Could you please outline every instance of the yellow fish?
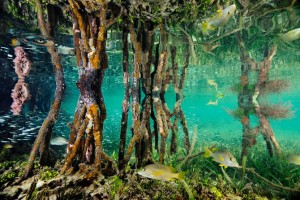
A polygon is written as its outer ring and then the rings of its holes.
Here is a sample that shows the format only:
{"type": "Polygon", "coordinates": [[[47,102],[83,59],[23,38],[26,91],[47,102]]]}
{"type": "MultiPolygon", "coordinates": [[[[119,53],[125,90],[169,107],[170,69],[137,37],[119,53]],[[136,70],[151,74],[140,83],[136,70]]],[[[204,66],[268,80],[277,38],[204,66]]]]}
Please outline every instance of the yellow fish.
{"type": "Polygon", "coordinates": [[[224,96],[225,95],[217,90],[216,98],[215,102],[214,100],[213,102],[211,98],[207,104],[208,105],[212,105],[217,106],[218,104],[218,100],[223,98],[224,96]]]}
{"type": "Polygon", "coordinates": [[[210,101],[206,104],[208,105],[212,105],[217,106],[218,104],[219,97],[216,101],[208,100],[210,101]]]}
{"type": "Polygon", "coordinates": [[[300,28],[296,28],[298,29],[294,29],[284,34],[282,34],[279,36],[280,40],[282,40],[284,42],[290,42],[295,40],[300,39],[300,28]]]}
{"type": "Polygon", "coordinates": [[[225,168],[229,166],[230,167],[240,167],[236,159],[231,153],[226,150],[218,150],[214,152],[213,152],[206,147],[204,157],[213,157],[213,160],[219,163],[220,166],[224,166],[225,168]]]}
{"type": "Polygon", "coordinates": [[[10,149],[14,147],[10,144],[5,144],[4,143],[3,148],[8,149],[10,149]]]}
{"type": "Polygon", "coordinates": [[[217,90],[218,85],[214,80],[210,79],[208,79],[207,82],[209,85],[214,86],[217,90]]]}
{"type": "Polygon", "coordinates": [[[218,10],[216,15],[203,21],[201,24],[202,31],[204,34],[207,33],[208,30],[214,30],[217,28],[222,26],[226,24],[230,18],[234,13],[236,10],[236,5],[234,4],[222,10],[218,10]]]}
{"type": "Polygon", "coordinates": [[[286,161],[288,161],[288,162],[293,164],[300,165],[300,153],[295,153],[297,154],[291,154],[286,157],[286,161]]]}
{"type": "Polygon", "coordinates": [[[182,172],[178,173],[173,167],[167,166],[160,164],[150,164],[139,170],[138,173],[140,175],[148,178],[160,180],[166,180],[168,181],[176,179],[180,180],[184,180],[185,172],[182,172]]]}
{"type": "Polygon", "coordinates": [[[16,46],[18,46],[22,43],[16,38],[12,38],[11,41],[11,45],[15,47],[16,46]]]}
{"type": "Polygon", "coordinates": [[[224,94],[218,91],[217,92],[216,97],[219,99],[224,97],[224,94]]]}

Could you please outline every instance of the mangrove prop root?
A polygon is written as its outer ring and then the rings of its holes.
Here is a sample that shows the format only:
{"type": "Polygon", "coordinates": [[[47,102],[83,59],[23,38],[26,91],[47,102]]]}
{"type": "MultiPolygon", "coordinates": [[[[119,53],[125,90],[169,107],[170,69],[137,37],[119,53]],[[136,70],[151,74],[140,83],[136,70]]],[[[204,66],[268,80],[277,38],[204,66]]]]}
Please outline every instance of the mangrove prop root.
{"type": "MultiPolygon", "coordinates": [[[[29,160],[26,166],[23,174],[20,181],[28,177],[31,172],[32,172],[35,158],[37,155],[39,149],[40,151],[42,160],[39,161],[45,164],[45,159],[48,159],[49,144],[51,136],[51,131],[58,117],[59,112],[62,99],[65,88],[64,78],[63,74],[63,70],[60,61],[60,57],[55,49],[54,45],[47,47],[48,52],[51,54],[52,62],[55,72],[56,87],[55,92],[54,99],[50,110],[40,129],[37,137],[30,153],[29,160]]],[[[47,31],[44,19],[42,5],[40,0],[36,0],[36,2],[38,13],[37,12],[38,18],[38,23],[43,36],[49,37],[49,32],[47,31]]]]}
{"type": "Polygon", "coordinates": [[[159,132],[161,136],[160,152],[159,157],[159,162],[162,163],[164,162],[165,148],[166,139],[168,135],[168,129],[165,127],[167,123],[165,118],[166,118],[164,111],[162,107],[161,101],[158,98],[156,102],[154,102],[157,115],[157,121],[159,132]]]}
{"type": "MultiPolygon", "coordinates": [[[[150,134],[154,135],[155,142],[154,147],[158,152],[158,129],[156,117],[154,113],[155,108],[154,107],[154,103],[153,98],[151,98],[151,118],[153,121],[153,129],[154,129],[152,133],[150,134]]],[[[159,42],[156,46],[155,52],[154,69],[152,73],[151,74],[151,87],[152,89],[154,85],[154,81],[157,71],[159,60],[160,55],[159,50],[160,44],[159,42]]],[[[153,97],[153,91],[150,96],[153,97]]]]}
{"type": "Polygon", "coordinates": [[[184,145],[188,153],[190,151],[190,147],[191,147],[189,140],[189,136],[188,129],[187,121],[183,112],[180,106],[179,113],[179,114],[181,121],[180,121],[182,125],[184,134],[184,145]]]}
{"type": "Polygon", "coordinates": [[[152,141],[151,138],[151,131],[149,135],[150,125],[151,106],[151,96],[146,96],[143,101],[142,119],[140,128],[143,135],[142,146],[141,152],[143,157],[140,164],[142,164],[144,158],[145,162],[146,163],[151,162],[151,149],[150,151],[152,141]]]}
{"type": "MultiPolygon", "coordinates": [[[[189,63],[190,52],[188,48],[186,48],[187,50],[186,52],[184,65],[182,71],[180,80],[179,85],[180,96],[182,96],[182,92],[184,84],[186,78],[187,70],[189,63]]],[[[181,119],[181,123],[183,127],[184,135],[185,133],[184,141],[185,147],[188,153],[190,149],[189,132],[188,134],[187,122],[185,118],[185,116],[180,106],[179,113],[181,119]]]]}
{"type": "MultiPolygon", "coordinates": [[[[68,169],[72,162],[77,156],[79,161],[86,161],[101,170],[101,166],[102,158],[110,163],[115,164],[103,151],[102,145],[104,125],[104,121],[106,118],[106,108],[104,102],[104,97],[102,93],[101,88],[105,72],[108,66],[108,60],[105,48],[106,44],[106,34],[107,26],[111,26],[117,20],[115,15],[111,15],[111,19],[106,19],[107,15],[107,1],[103,0],[96,5],[99,12],[90,14],[89,11],[82,9],[86,4],[80,4],[73,0],[68,0],[72,12],[73,24],[74,42],[79,75],[77,86],[80,92],[80,96],[79,101],[87,108],[81,113],[85,117],[77,117],[79,113],[75,114],[73,125],[71,131],[71,140],[68,146],[69,153],[68,153],[65,164],[61,171],[63,173],[68,169]],[[87,128],[87,122],[89,125],[87,128]],[[109,21],[107,25],[107,20],[109,21]]],[[[78,102],[77,109],[79,106],[78,102]]]]}
{"type": "Polygon", "coordinates": [[[76,61],[77,67],[83,67],[81,62],[79,61],[81,61],[81,57],[80,42],[80,31],[78,23],[78,19],[77,19],[75,14],[73,13],[75,12],[71,12],[73,25],[72,33],[73,31],[73,36],[75,51],[76,61]]]}
{"type": "Polygon", "coordinates": [[[173,154],[177,152],[177,143],[178,125],[179,116],[177,113],[177,109],[175,109],[177,106],[179,99],[180,101],[180,95],[177,93],[179,92],[178,85],[179,85],[178,80],[178,65],[176,62],[176,54],[177,50],[175,45],[171,45],[170,48],[171,52],[171,56],[172,72],[173,76],[172,78],[174,90],[176,94],[176,101],[173,112],[175,116],[173,123],[173,124],[171,127],[172,132],[171,139],[171,145],[170,150],[171,154],[173,154]]]}
{"type": "Polygon", "coordinates": [[[121,128],[120,139],[119,152],[119,156],[118,160],[120,169],[123,169],[123,166],[120,164],[124,162],[125,147],[126,145],[126,136],[128,120],[128,115],[129,103],[130,95],[129,91],[130,87],[129,70],[128,58],[129,54],[128,49],[128,30],[126,26],[124,24],[123,28],[122,37],[123,48],[122,46],[123,52],[123,81],[125,90],[124,95],[124,97],[122,105],[122,109],[121,128]]]}
{"type": "MultiPolygon", "coordinates": [[[[188,153],[190,149],[189,135],[188,131],[188,127],[186,119],[182,109],[181,108],[181,104],[183,100],[184,96],[182,93],[182,91],[186,77],[187,69],[189,62],[190,53],[191,49],[190,49],[188,44],[185,46],[186,50],[186,55],[184,55],[184,65],[180,77],[178,77],[178,65],[176,62],[176,46],[172,45],[171,48],[171,58],[172,66],[173,67],[169,68],[170,72],[172,71],[173,75],[172,78],[174,89],[176,95],[175,97],[176,101],[174,107],[174,109],[171,115],[172,117],[174,114],[175,118],[173,122],[173,125],[169,125],[171,126],[172,133],[171,144],[171,153],[177,152],[176,151],[177,142],[176,139],[176,135],[178,131],[178,120],[180,120],[180,122],[183,128],[184,136],[184,145],[187,152],[188,153]]],[[[167,70],[167,74],[168,76],[168,72],[167,70]]]]}
{"type": "Polygon", "coordinates": [[[189,64],[190,50],[188,45],[186,45],[186,54],[184,60],[184,64],[181,75],[182,76],[178,77],[178,65],[176,62],[176,46],[172,45],[170,49],[171,49],[171,62],[172,66],[170,70],[173,74],[172,78],[174,89],[176,95],[175,97],[176,103],[175,101],[174,109],[171,115],[172,117],[174,114],[175,118],[173,122],[173,125],[169,125],[171,126],[172,133],[171,142],[171,153],[175,153],[176,151],[177,145],[177,141],[176,136],[178,132],[178,121],[180,118],[180,122],[183,128],[184,136],[184,145],[187,152],[187,154],[190,150],[190,143],[189,138],[188,127],[186,119],[183,111],[181,107],[181,104],[183,100],[183,96],[182,92],[184,84],[186,77],[187,69],[189,64]]]}
{"type": "MultiPolygon", "coordinates": [[[[73,21],[75,21],[75,26],[72,28],[76,29],[72,31],[79,33],[73,36],[77,36],[75,38],[80,36],[79,40],[84,42],[80,42],[79,41],[78,46],[75,46],[76,50],[80,50],[77,52],[76,53],[77,62],[79,65],[77,66],[83,67],[87,67],[87,63],[86,53],[89,49],[88,44],[88,39],[86,35],[86,28],[84,24],[82,15],[80,14],[78,10],[79,6],[78,6],[77,2],[76,2],[72,0],[68,0],[69,3],[71,8],[72,12],[73,21]]],[[[74,40],[75,42],[77,41],[75,40],[74,40]]]]}
{"type": "Polygon", "coordinates": [[[83,123],[82,123],[77,136],[75,142],[72,147],[69,153],[66,158],[64,165],[61,170],[61,174],[65,173],[65,172],[70,166],[73,160],[76,156],[78,149],[80,146],[81,140],[84,134],[84,132],[86,129],[88,123],[90,119],[88,118],[86,118],[83,123]]]}
{"type": "MultiPolygon", "coordinates": [[[[265,55],[264,59],[259,63],[258,79],[257,83],[255,87],[255,91],[258,92],[264,87],[266,82],[267,82],[271,65],[271,62],[276,53],[277,49],[277,45],[273,45],[271,49],[269,50],[268,46],[266,46],[265,55]]],[[[259,121],[261,125],[262,131],[261,131],[264,136],[268,145],[269,141],[273,146],[275,151],[278,156],[281,154],[281,151],[278,143],[275,137],[273,130],[267,117],[262,112],[260,107],[256,105],[255,110],[257,115],[259,119],[259,121]]],[[[268,147],[270,154],[271,156],[271,149],[272,148],[268,147]]]]}
{"type": "MultiPolygon", "coordinates": [[[[93,120],[98,120],[97,123],[100,123],[96,125],[99,126],[98,130],[100,131],[101,143],[103,139],[103,134],[104,122],[106,118],[107,113],[106,112],[106,107],[104,101],[104,97],[101,88],[102,83],[104,76],[104,72],[107,67],[107,57],[106,53],[103,48],[103,52],[101,53],[104,61],[100,63],[104,63],[101,65],[102,69],[100,69],[100,76],[97,76],[97,78],[94,85],[93,83],[94,89],[96,91],[101,91],[98,93],[96,93],[96,100],[97,104],[94,105],[97,106],[97,109],[95,109],[94,117],[96,117],[95,113],[98,117],[93,120]],[[100,111],[100,116],[99,114],[100,111]],[[100,95],[97,95],[98,94],[100,95]]],[[[103,46],[102,44],[101,42],[101,46],[103,46]]]]}
{"type": "MultiPolygon", "coordinates": [[[[258,79],[254,90],[258,95],[260,91],[263,90],[269,77],[269,73],[271,65],[271,62],[277,51],[277,45],[275,44],[269,49],[268,45],[266,45],[263,60],[258,63],[252,58],[250,56],[245,47],[245,45],[241,37],[239,32],[237,35],[238,43],[240,50],[241,54],[240,59],[242,63],[241,70],[242,68],[242,76],[246,78],[243,78],[242,85],[245,86],[248,84],[248,75],[250,69],[255,70],[258,74],[258,79]]],[[[255,112],[259,120],[262,135],[264,136],[270,156],[273,156],[273,151],[272,146],[279,157],[281,153],[279,145],[275,137],[275,135],[267,117],[263,114],[259,105],[255,105],[255,112]]],[[[247,152],[247,144],[243,141],[243,145],[242,156],[244,156],[247,152]]],[[[243,97],[244,93],[239,96],[239,104],[242,105],[243,97]]],[[[252,96],[248,94],[247,96],[252,100],[252,96]]],[[[245,127],[244,131],[247,131],[247,127],[245,127]]],[[[247,111],[245,115],[247,118],[247,111]]],[[[247,138],[244,138],[245,142],[247,138]]],[[[246,136],[246,133],[243,134],[246,136]]]]}
{"type": "Polygon", "coordinates": [[[175,154],[177,151],[177,143],[178,127],[178,118],[176,115],[175,118],[173,122],[173,125],[171,127],[172,132],[171,139],[171,143],[170,152],[171,154],[175,154]]]}
{"type": "Polygon", "coordinates": [[[28,200],[30,200],[32,196],[32,195],[35,190],[38,180],[39,179],[35,178],[34,179],[31,184],[29,189],[28,190],[27,194],[25,199],[28,200]]]}
{"type": "Polygon", "coordinates": [[[85,117],[86,113],[86,106],[85,106],[81,97],[82,96],[80,96],[78,101],[76,111],[75,113],[73,122],[71,128],[68,145],[67,146],[67,155],[70,151],[73,145],[76,140],[76,135],[79,130],[81,126],[81,124],[85,117]]]}
{"type": "Polygon", "coordinates": [[[145,96],[142,102],[141,119],[141,124],[140,128],[143,138],[141,142],[141,148],[140,157],[141,157],[139,161],[138,166],[142,165],[146,163],[152,163],[151,155],[152,141],[152,136],[150,127],[151,107],[151,100],[152,102],[151,93],[152,93],[151,88],[151,72],[152,56],[152,52],[154,44],[154,37],[153,32],[149,31],[144,24],[144,33],[141,37],[143,46],[142,51],[142,91],[144,92],[145,96]]]}
{"type": "MultiPolygon", "coordinates": [[[[92,141],[93,137],[93,135],[90,130],[88,133],[86,129],[86,137],[83,151],[82,155],[81,162],[84,162],[85,159],[87,162],[91,162],[91,154],[93,146],[92,144],[93,140],[92,141]]],[[[87,128],[88,130],[88,127],[87,128]]]]}
{"type": "MultiPolygon", "coordinates": [[[[132,79],[132,110],[133,126],[132,128],[133,132],[133,136],[130,141],[125,157],[123,165],[124,165],[129,161],[133,148],[136,143],[141,141],[142,137],[142,135],[140,132],[140,106],[139,102],[140,90],[139,91],[140,83],[139,85],[140,77],[140,71],[141,61],[142,51],[141,44],[137,39],[137,35],[135,32],[133,23],[129,23],[128,26],[130,33],[130,38],[133,45],[134,51],[134,65],[132,79]]],[[[141,152],[135,152],[138,154],[141,152]]]]}
{"type": "Polygon", "coordinates": [[[100,122],[99,113],[99,108],[97,104],[92,104],[94,105],[90,106],[89,110],[91,114],[93,122],[94,122],[93,127],[93,134],[95,142],[95,160],[94,162],[96,166],[100,166],[101,159],[102,145],[101,140],[100,127],[99,120],[100,122]]]}
{"type": "Polygon", "coordinates": [[[85,29],[86,31],[86,29],[83,19],[82,15],[80,14],[78,10],[79,8],[78,4],[72,0],[68,0],[69,3],[71,7],[72,11],[76,17],[77,19],[78,24],[80,29],[81,38],[83,41],[84,49],[85,50],[80,52],[87,52],[89,49],[88,40],[87,35],[85,29]]]}
{"type": "Polygon", "coordinates": [[[161,98],[160,96],[162,87],[162,83],[165,78],[167,60],[168,56],[167,51],[167,45],[166,47],[167,41],[166,34],[163,25],[161,25],[160,28],[161,39],[162,45],[162,50],[160,55],[156,73],[154,79],[152,94],[153,101],[155,108],[157,116],[156,117],[158,130],[161,136],[161,142],[159,158],[160,163],[164,162],[165,149],[165,145],[166,139],[168,135],[167,118],[166,114],[163,108],[161,98]]]}
{"type": "Polygon", "coordinates": [[[257,65],[253,59],[249,57],[249,53],[246,50],[245,45],[241,38],[240,33],[237,33],[238,44],[240,49],[240,59],[242,63],[241,67],[241,71],[240,82],[242,86],[242,90],[239,92],[238,97],[238,106],[243,109],[243,116],[241,119],[242,127],[243,125],[242,148],[241,157],[249,155],[248,154],[248,148],[252,146],[255,143],[256,139],[256,135],[252,135],[252,133],[250,125],[249,114],[252,107],[248,104],[243,103],[246,102],[251,102],[252,100],[252,95],[253,95],[249,88],[249,84],[248,77],[251,69],[257,69],[256,65],[257,65]]]}

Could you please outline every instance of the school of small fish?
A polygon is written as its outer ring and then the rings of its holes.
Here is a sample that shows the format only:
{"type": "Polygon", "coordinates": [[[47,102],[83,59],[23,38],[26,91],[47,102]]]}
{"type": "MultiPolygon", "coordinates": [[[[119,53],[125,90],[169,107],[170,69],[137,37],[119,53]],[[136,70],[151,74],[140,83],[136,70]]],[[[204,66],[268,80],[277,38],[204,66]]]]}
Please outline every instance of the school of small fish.
{"type": "MultiPolygon", "coordinates": [[[[16,117],[9,113],[0,112],[0,145],[2,145],[6,148],[10,147],[10,145],[14,146],[20,144],[24,142],[32,143],[35,139],[42,124],[47,114],[40,111],[36,111],[31,114],[22,114],[16,117]]],[[[69,122],[69,118],[65,116],[61,116],[59,123],[57,123],[54,129],[56,133],[60,130],[60,132],[70,130],[65,126],[69,122]]],[[[53,138],[53,145],[64,145],[65,141],[61,138],[53,138]]]]}

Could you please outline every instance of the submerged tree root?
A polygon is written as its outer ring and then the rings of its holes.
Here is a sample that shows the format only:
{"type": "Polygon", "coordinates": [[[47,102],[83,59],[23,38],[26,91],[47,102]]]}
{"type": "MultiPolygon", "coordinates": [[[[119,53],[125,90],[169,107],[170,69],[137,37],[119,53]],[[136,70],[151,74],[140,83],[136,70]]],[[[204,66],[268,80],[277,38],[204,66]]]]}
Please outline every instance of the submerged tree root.
{"type": "MultiPolygon", "coordinates": [[[[33,169],[34,165],[34,160],[40,152],[40,164],[43,165],[49,164],[50,157],[49,156],[49,145],[53,127],[58,117],[63,96],[65,88],[65,85],[63,73],[63,69],[61,64],[61,60],[57,50],[54,45],[52,45],[47,47],[48,52],[51,54],[52,64],[54,66],[54,70],[56,83],[56,87],[53,102],[51,106],[50,110],[39,131],[31,151],[28,163],[21,178],[16,182],[19,182],[27,178],[31,173],[33,169]]],[[[46,37],[50,37],[50,31],[46,28],[46,24],[44,18],[42,4],[40,0],[36,0],[36,4],[38,13],[38,22],[42,35],[46,37]]],[[[49,19],[53,16],[49,16],[49,19]]],[[[49,27],[50,29],[54,27],[49,27]]]]}
{"type": "Polygon", "coordinates": [[[262,176],[256,172],[255,173],[254,169],[248,168],[246,168],[246,171],[250,172],[260,179],[267,183],[271,186],[274,187],[287,191],[296,193],[300,195],[300,189],[296,189],[292,188],[279,185],[274,183],[262,176]]]}

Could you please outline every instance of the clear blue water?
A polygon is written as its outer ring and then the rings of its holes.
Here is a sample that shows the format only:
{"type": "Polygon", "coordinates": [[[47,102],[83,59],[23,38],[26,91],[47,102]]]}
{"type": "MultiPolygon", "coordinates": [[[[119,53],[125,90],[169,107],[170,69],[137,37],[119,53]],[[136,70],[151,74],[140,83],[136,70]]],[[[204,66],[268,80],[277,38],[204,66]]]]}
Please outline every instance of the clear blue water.
{"type": "MultiPolygon", "coordinates": [[[[240,60],[238,54],[234,57],[230,56],[222,62],[217,57],[222,58],[226,57],[225,48],[221,46],[214,57],[209,54],[202,56],[207,58],[199,61],[199,65],[189,65],[184,91],[185,98],[182,104],[182,109],[187,119],[189,131],[191,137],[195,126],[198,130],[197,140],[202,146],[216,144],[231,149],[241,146],[243,132],[241,122],[228,113],[228,110],[235,110],[238,106],[238,93],[230,89],[240,81],[240,60]],[[210,101],[217,100],[215,89],[206,82],[210,79],[214,80],[218,85],[219,91],[223,93],[225,97],[218,99],[218,105],[206,105],[210,101]]],[[[8,143],[15,145],[26,144],[30,146],[33,142],[41,125],[49,110],[55,87],[55,82],[50,57],[45,48],[23,43],[21,45],[29,55],[33,64],[30,74],[26,79],[31,95],[31,99],[27,101],[20,115],[14,116],[10,107],[12,103],[11,92],[17,80],[17,76],[14,71],[14,48],[10,43],[15,34],[15,30],[11,30],[0,35],[0,71],[1,75],[0,82],[0,141],[1,145],[8,143]],[[23,130],[31,129],[30,134],[23,130]]],[[[300,113],[300,55],[295,52],[287,52],[279,47],[278,51],[272,63],[269,80],[283,79],[288,81],[290,85],[288,89],[278,94],[270,94],[259,98],[259,102],[290,104],[294,113],[293,117],[285,119],[269,119],[278,142],[283,151],[300,152],[300,113]]],[[[117,150],[121,123],[122,100],[124,95],[121,53],[119,41],[108,44],[109,67],[106,71],[102,89],[107,110],[107,118],[104,125],[104,139],[103,143],[105,151],[109,153],[117,150]]],[[[64,73],[66,84],[66,89],[59,118],[53,132],[53,136],[61,135],[68,138],[69,130],[67,123],[72,121],[79,94],[78,90],[75,85],[78,77],[77,73],[75,57],[70,55],[63,55],[62,63],[64,68],[64,73]]],[[[171,84],[166,96],[169,108],[173,109],[175,98],[175,93],[171,84]]],[[[55,40],[59,45],[72,46],[72,36],[60,36],[55,40]]],[[[250,116],[251,125],[258,124],[258,119],[254,116],[250,116]]],[[[265,143],[259,135],[258,144],[265,143]]],[[[128,127],[128,139],[131,135],[129,126],[128,127]]],[[[179,138],[183,135],[181,126],[179,138]]],[[[256,54],[263,54],[258,49],[256,54]]]]}

